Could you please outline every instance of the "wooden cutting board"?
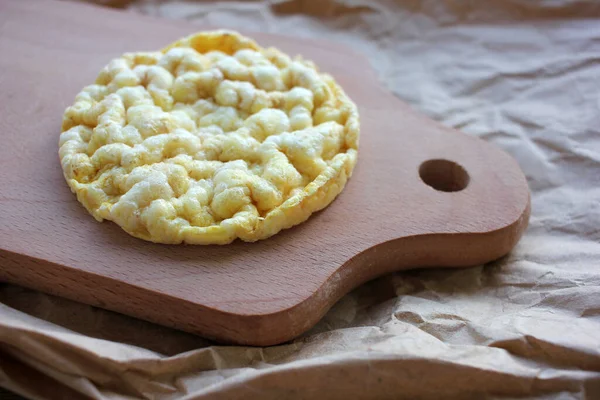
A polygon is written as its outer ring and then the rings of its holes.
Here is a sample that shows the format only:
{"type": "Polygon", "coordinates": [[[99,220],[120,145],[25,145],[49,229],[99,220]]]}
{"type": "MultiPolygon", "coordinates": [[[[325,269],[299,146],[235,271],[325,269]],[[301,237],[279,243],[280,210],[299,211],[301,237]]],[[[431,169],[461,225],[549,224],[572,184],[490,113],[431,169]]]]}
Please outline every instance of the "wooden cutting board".
{"type": "Polygon", "coordinates": [[[0,2],[0,105],[0,279],[230,343],[269,346],[292,339],[312,327],[341,296],[362,283],[388,272],[417,267],[463,267],[486,263],[505,255],[518,241],[528,222],[530,201],[527,183],[515,160],[492,145],[443,126],[418,113],[384,89],[365,58],[336,44],[263,34],[251,34],[262,46],[274,45],[289,54],[302,54],[336,77],[359,106],[361,117],[361,138],[358,164],[345,190],[327,209],[312,216],[307,222],[264,241],[223,246],[158,245],[132,238],[111,222],[97,223],[79,204],[62,177],[57,152],[62,113],[82,87],[91,82],[108,61],[126,51],[159,49],[176,39],[205,28],[179,21],[167,21],[83,5],[60,2],[4,0],[0,2]]]}

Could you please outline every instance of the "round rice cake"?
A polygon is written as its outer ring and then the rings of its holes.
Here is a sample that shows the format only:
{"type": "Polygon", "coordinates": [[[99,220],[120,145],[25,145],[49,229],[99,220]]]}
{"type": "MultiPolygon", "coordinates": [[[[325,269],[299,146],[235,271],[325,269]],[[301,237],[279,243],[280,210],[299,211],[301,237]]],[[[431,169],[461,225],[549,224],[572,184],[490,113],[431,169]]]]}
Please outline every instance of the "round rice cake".
{"type": "Polygon", "coordinates": [[[233,31],[218,30],[198,33],[180,40],[157,52],[127,53],[113,60],[101,70],[94,84],[84,88],[64,114],[59,144],[59,156],[66,181],[77,198],[98,221],[110,220],[135,237],[158,243],[227,244],[238,238],[247,242],[264,239],[308,219],[312,213],[329,205],[343,189],[356,164],[359,135],[359,116],[357,108],[331,76],[320,72],[313,63],[298,57],[293,59],[274,48],[261,48],[256,42],[233,31]]]}

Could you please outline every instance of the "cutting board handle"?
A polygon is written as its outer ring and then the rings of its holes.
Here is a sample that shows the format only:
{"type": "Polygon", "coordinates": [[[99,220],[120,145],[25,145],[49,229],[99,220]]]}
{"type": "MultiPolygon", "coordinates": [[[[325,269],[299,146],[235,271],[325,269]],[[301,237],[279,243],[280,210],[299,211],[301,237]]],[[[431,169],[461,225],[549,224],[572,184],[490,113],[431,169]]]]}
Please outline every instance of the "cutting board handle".
{"type": "MultiPolygon", "coordinates": [[[[379,241],[351,258],[342,269],[347,271],[343,274],[357,275],[347,281],[363,282],[368,279],[388,272],[419,267],[465,267],[483,264],[504,256],[514,247],[527,227],[530,213],[530,193],[526,178],[515,160],[499,147],[482,139],[442,125],[411,108],[397,98],[387,97],[388,101],[397,103],[401,113],[389,130],[411,130],[418,133],[418,140],[393,143],[394,132],[388,132],[389,146],[396,146],[398,152],[388,151],[392,156],[387,160],[374,160],[381,166],[387,161],[392,165],[385,173],[392,177],[396,172],[400,175],[396,183],[376,192],[376,197],[387,199],[383,206],[389,209],[387,219],[383,218],[374,225],[373,234],[379,237],[379,241]],[[387,237],[380,232],[388,223],[394,223],[393,235],[387,237]]],[[[367,164],[373,160],[359,160],[367,164]]]]}

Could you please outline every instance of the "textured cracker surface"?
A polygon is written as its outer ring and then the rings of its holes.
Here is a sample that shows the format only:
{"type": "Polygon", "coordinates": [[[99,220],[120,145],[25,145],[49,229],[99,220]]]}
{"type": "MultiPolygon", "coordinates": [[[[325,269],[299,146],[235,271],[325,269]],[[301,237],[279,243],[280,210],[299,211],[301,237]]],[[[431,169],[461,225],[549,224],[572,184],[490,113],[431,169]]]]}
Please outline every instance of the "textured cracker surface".
{"type": "Polygon", "coordinates": [[[66,181],[79,200],[97,220],[112,220],[134,237],[160,243],[227,244],[238,238],[248,242],[264,239],[308,219],[312,213],[325,207],[342,191],[356,163],[359,134],[359,119],[357,107],[330,76],[319,72],[314,64],[299,57],[293,59],[273,48],[263,49],[252,40],[232,31],[208,31],[187,37],[158,52],[127,53],[109,63],[99,74],[95,83],[84,88],[64,114],[59,153],[66,181]]]}

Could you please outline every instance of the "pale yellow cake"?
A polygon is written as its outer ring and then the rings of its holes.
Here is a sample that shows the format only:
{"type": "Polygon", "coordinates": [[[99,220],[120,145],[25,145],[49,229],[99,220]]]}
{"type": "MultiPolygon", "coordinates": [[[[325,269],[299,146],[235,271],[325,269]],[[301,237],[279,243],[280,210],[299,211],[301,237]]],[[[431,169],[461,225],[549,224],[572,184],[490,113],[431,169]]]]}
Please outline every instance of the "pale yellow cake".
{"type": "Polygon", "coordinates": [[[79,200],[98,221],[111,220],[135,237],[158,243],[227,244],[238,238],[248,242],[264,239],[308,219],[312,213],[325,207],[342,191],[356,164],[359,136],[359,116],[357,108],[331,76],[318,71],[314,64],[299,57],[293,59],[273,48],[261,48],[253,40],[231,31],[220,30],[198,33],[178,41],[161,51],[129,53],[111,61],[99,74],[95,83],[84,88],[64,114],[59,153],[66,181],[79,200]]]}

